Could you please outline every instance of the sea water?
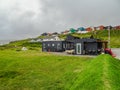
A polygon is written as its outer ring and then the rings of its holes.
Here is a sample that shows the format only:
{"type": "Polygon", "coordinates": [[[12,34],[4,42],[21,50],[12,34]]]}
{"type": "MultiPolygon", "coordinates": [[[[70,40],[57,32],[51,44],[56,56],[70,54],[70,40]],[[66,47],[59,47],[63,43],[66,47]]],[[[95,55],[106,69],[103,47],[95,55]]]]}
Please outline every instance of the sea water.
{"type": "Polygon", "coordinates": [[[0,45],[2,45],[9,44],[11,40],[0,40],[0,45]]]}

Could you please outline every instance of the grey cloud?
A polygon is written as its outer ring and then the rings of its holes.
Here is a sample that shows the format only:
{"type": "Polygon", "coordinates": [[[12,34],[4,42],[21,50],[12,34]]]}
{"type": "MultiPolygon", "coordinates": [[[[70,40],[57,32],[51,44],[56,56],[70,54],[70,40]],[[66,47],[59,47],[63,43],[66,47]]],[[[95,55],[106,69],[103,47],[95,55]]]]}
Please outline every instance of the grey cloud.
{"type": "MultiPolygon", "coordinates": [[[[74,26],[76,23],[76,27],[79,23],[79,25],[90,25],[105,24],[113,24],[117,21],[111,23],[111,22],[109,23],[109,22],[111,19],[112,18],[118,19],[120,14],[118,11],[119,11],[119,8],[115,5],[118,4],[114,1],[116,0],[105,0],[107,1],[103,0],[74,0],[76,1],[70,0],[44,0],[44,10],[43,12],[47,14],[51,14],[52,11],[52,14],[57,12],[61,12],[61,16],[60,16],[62,20],[61,21],[65,22],[69,25],[74,26]]],[[[54,16],[54,18],[59,16],[52,15],[54,16]]],[[[118,20],[117,23],[119,23],[118,20]]]]}
{"type": "Polygon", "coordinates": [[[42,12],[37,14],[33,11],[31,11],[21,12],[20,8],[15,5],[15,7],[10,9],[8,10],[10,10],[9,14],[4,11],[2,11],[2,13],[0,9],[0,37],[2,39],[10,39],[8,38],[15,39],[19,39],[31,37],[35,37],[38,35],[39,35],[44,32],[53,32],[57,31],[59,32],[72,27],[75,28],[82,26],[95,26],[103,24],[104,25],[118,25],[120,20],[119,15],[120,17],[119,7],[120,9],[120,4],[119,0],[38,0],[40,1],[40,5],[42,5],[38,12],[42,12]],[[19,14],[18,12],[19,10],[19,14]]]}

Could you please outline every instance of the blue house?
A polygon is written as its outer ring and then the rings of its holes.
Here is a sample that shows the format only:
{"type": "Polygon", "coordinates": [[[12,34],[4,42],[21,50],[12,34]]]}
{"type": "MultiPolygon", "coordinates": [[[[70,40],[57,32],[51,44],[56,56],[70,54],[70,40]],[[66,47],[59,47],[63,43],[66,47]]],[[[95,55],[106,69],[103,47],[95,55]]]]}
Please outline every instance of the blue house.
{"type": "Polygon", "coordinates": [[[81,27],[76,30],[85,31],[87,30],[83,27],[81,27]]]}

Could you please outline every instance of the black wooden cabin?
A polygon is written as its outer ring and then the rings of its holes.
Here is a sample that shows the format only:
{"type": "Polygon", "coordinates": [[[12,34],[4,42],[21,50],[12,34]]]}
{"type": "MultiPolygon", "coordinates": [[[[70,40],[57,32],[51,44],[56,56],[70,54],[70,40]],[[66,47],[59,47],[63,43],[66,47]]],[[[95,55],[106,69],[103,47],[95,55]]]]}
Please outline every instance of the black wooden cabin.
{"type": "Polygon", "coordinates": [[[49,52],[61,52],[65,51],[65,47],[62,45],[66,42],[64,41],[43,41],[42,44],[42,51],[49,52]]]}
{"type": "Polygon", "coordinates": [[[106,47],[107,49],[107,41],[101,41],[100,39],[90,38],[81,38],[80,40],[80,38],[69,35],[68,35],[66,39],[63,41],[44,41],[42,44],[42,51],[51,52],[64,52],[66,50],[74,50],[74,54],[79,55],[92,55],[90,54],[95,55],[100,54],[106,47]]]}

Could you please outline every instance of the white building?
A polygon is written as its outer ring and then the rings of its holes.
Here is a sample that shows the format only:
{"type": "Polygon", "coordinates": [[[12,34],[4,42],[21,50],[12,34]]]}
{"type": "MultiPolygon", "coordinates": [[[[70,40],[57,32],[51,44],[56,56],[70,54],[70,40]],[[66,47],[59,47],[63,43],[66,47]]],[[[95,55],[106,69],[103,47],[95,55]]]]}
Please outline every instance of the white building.
{"type": "Polygon", "coordinates": [[[42,40],[45,41],[59,41],[61,39],[57,36],[49,36],[47,37],[46,37],[42,40]]]}

